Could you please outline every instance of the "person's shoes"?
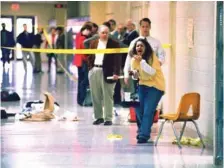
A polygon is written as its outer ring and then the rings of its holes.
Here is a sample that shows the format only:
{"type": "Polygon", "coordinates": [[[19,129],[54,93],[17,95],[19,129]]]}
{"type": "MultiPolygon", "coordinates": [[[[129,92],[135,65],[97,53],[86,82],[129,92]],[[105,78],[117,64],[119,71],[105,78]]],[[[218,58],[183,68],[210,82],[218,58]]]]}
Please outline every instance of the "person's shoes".
{"type": "Polygon", "coordinates": [[[41,71],[35,70],[33,70],[33,73],[39,73],[41,71]]]}
{"type": "Polygon", "coordinates": [[[83,106],[88,107],[94,106],[91,104],[93,103],[83,103],[83,106]]]}
{"type": "Polygon", "coordinates": [[[98,125],[102,123],[104,123],[104,119],[102,118],[100,118],[96,120],[93,122],[93,125],[98,125]]]}
{"type": "Polygon", "coordinates": [[[103,124],[106,126],[108,126],[112,125],[112,121],[107,121],[103,124]]]}
{"type": "Polygon", "coordinates": [[[57,74],[64,74],[64,71],[57,71],[57,74]]]}
{"type": "Polygon", "coordinates": [[[145,139],[140,139],[140,137],[137,141],[138,144],[148,143],[149,142],[145,139]]]}

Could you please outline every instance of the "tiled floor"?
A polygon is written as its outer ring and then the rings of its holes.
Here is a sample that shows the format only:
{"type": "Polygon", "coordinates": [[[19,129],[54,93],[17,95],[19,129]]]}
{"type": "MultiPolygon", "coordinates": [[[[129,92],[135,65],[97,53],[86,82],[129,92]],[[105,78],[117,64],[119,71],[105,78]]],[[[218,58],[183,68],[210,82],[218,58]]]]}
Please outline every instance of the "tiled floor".
{"type": "MultiPolygon", "coordinates": [[[[151,144],[143,145],[137,145],[135,137],[136,135],[136,125],[127,122],[128,114],[128,109],[117,108],[119,116],[114,118],[114,125],[108,127],[102,126],[92,126],[92,107],[81,107],[76,104],[76,83],[70,80],[64,75],[55,75],[53,72],[51,75],[46,72],[42,74],[33,75],[30,66],[26,75],[23,70],[22,61],[6,66],[4,72],[1,65],[0,72],[1,89],[8,88],[16,91],[22,97],[21,101],[8,103],[5,102],[0,105],[6,108],[8,112],[16,113],[20,112],[24,103],[29,100],[43,99],[42,92],[47,91],[52,93],[56,100],[60,105],[60,109],[56,115],[60,115],[67,111],[75,113],[81,120],[77,122],[65,121],[37,122],[21,122],[17,121],[12,117],[6,120],[1,120],[1,164],[2,168],[92,168],[163,168],[208,168],[213,167],[213,151],[207,147],[204,151],[197,147],[184,147],[181,152],[176,145],[172,145],[173,134],[169,124],[164,128],[164,132],[157,148],[151,144]],[[106,138],[110,134],[118,134],[123,136],[121,140],[113,141],[106,138]]],[[[155,140],[159,127],[159,123],[153,126],[152,136],[155,140]]],[[[197,134],[187,129],[185,136],[197,134]]]]}

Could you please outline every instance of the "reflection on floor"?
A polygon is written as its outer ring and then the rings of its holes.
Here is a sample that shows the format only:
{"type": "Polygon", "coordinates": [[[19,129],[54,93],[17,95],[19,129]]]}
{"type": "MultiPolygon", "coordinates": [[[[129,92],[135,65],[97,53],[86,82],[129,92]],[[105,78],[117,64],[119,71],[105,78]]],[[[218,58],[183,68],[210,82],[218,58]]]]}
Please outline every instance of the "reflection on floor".
{"type": "MultiPolygon", "coordinates": [[[[47,91],[52,93],[61,106],[57,116],[67,111],[74,112],[81,120],[77,122],[63,121],[56,121],[37,123],[15,121],[13,117],[6,120],[1,120],[1,164],[2,168],[100,168],[112,168],[116,167],[123,168],[199,168],[211,168],[213,161],[212,150],[208,148],[202,150],[198,147],[184,147],[181,152],[176,145],[172,145],[173,134],[169,123],[164,129],[164,133],[156,149],[152,144],[144,145],[137,145],[135,137],[136,135],[136,124],[127,122],[128,114],[128,109],[117,108],[119,116],[114,118],[114,125],[108,127],[102,126],[92,126],[92,107],[81,107],[76,104],[76,92],[77,84],[64,75],[56,75],[55,73],[47,74],[45,64],[44,69],[45,73],[33,75],[30,65],[25,75],[21,61],[9,65],[3,70],[1,65],[0,73],[1,89],[9,89],[17,91],[22,99],[18,102],[4,102],[0,105],[6,108],[8,112],[16,113],[20,112],[23,104],[28,100],[43,99],[42,92],[47,91]],[[121,140],[113,141],[107,139],[108,134],[118,134],[123,136],[121,140]]],[[[152,136],[154,140],[156,137],[160,123],[153,125],[152,136]]],[[[194,136],[197,134],[187,128],[185,136],[191,135],[194,136]]]]}

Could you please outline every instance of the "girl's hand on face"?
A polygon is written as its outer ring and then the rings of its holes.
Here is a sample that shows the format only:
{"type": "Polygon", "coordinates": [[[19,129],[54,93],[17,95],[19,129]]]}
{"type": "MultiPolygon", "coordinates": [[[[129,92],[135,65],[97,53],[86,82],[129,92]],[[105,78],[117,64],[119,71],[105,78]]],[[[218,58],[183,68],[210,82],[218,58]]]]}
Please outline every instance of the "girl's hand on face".
{"type": "Polygon", "coordinates": [[[142,60],[142,56],[138,55],[134,55],[134,58],[135,60],[140,62],[142,60]]]}

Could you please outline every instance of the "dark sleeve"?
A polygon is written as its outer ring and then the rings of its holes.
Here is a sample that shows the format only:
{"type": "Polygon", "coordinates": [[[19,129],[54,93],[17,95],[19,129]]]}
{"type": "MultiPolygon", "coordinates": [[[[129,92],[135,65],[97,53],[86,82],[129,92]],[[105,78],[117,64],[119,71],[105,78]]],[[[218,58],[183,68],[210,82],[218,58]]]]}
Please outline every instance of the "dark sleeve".
{"type": "MultiPolygon", "coordinates": [[[[120,53],[117,53],[113,55],[114,59],[114,74],[116,75],[120,75],[121,66],[121,62],[122,56],[120,53]]],[[[113,48],[120,48],[120,47],[119,43],[115,42],[114,41],[114,45],[115,47],[113,48]]]]}
{"type": "Polygon", "coordinates": [[[90,46],[91,41],[95,40],[99,38],[99,35],[97,34],[95,35],[94,36],[89,38],[84,41],[84,46],[87,50],[88,48],[89,50],[90,46]]]}
{"type": "Polygon", "coordinates": [[[62,42],[61,40],[62,44],[62,47],[64,50],[65,46],[65,34],[63,34],[62,37],[62,42]]]}
{"type": "Polygon", "coordinates": [[[118,43],[119,43],[119,45],[120,47],[118,48],[127,48],[128,46],[119,40],[113,35],[108,36],[114,41],[118,43]]]}
{"type": "Polygon", "coordinates": [[[17,36],[17,40],[16,38],[17,43],[21,44],[22,43],[21,40],[22,34],[20,34],[17,36]]]}
{"type": "MultiPolygon", "coordinates": [[[[94,64],[94,56],[95,58],[94,54],[89,54],[87,58],[88,69],[91,70],[93,68],[94,64]]],[[[93,48],[92,43],[90,43],[89,47],[90,49],[93,48]]]]}
{"type": "Polygon", "coordinates": [[[10,40],[10,47],[14,47],[16,43],[15,44],[14,36],[12,32],[9,32],[10,40]]]}

